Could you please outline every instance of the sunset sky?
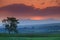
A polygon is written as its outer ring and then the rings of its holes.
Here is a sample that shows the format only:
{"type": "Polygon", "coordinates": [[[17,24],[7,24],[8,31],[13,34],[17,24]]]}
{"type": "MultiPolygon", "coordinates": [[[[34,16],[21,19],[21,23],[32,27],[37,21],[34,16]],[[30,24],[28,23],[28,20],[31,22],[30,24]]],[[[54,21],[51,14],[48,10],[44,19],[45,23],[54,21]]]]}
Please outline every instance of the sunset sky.
{"type": "Polygon", "coordinates": [[[0,19],[3,19],[7,17],[15,17],[19,19],[24,19],[35,20],[39,20],[52,19],[56,19],[60,20],[60,0],[0,0],[0,19]]]}

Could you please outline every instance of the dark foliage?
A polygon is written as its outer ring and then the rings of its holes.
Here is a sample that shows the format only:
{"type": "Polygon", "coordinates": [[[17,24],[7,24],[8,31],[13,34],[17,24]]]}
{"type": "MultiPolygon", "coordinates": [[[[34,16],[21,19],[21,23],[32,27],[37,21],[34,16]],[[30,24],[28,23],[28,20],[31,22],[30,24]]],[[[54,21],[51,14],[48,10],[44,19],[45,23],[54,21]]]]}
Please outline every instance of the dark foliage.
{"type": "Polygon", "coordinates": [[[10,32],[17,33],[18,33],[17,26],[18,22],[19,23],[17,19],[13,17],[6,17],[8,18],[1,21],[4,23],[6,31],[7,29],[9,33],[10,35],[10,32]]]}

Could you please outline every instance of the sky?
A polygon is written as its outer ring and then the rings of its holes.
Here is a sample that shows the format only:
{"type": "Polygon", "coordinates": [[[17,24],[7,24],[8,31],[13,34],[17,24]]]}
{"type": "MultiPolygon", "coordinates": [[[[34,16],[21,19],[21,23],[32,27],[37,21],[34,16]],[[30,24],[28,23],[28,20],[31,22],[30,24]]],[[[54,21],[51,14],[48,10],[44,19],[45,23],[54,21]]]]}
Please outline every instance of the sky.
{"type": "Polygon", "coordinates": [[[51,19],[55,19],[60,20],[60,0],[0,0],[0,20],[1,20],[7,17],[15,17],[19,19],[23,19],[32,20],[42,20],[51,19]]]}

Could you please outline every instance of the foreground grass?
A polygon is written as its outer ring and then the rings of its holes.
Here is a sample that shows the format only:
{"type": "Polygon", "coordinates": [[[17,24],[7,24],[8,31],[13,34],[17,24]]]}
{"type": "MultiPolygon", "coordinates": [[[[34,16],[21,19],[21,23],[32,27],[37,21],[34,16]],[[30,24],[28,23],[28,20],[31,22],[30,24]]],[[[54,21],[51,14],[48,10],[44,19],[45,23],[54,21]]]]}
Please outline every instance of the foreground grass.
{"type": "Polygon", "coordinates": [[[60,34],[4,34],[6,33],[2,34],[1,32],[0,37],[60,37],[60,34]]]}
{"type": "Polygon", "coordinates": [[[60,40],[60,37],[0,37],[0,40],[60,40]]]}
{"type": "Polygon", "coordinates": [[[1,32],[0,36],[0,40],[60,40],[60,34],[2,34],[1,32]]]}

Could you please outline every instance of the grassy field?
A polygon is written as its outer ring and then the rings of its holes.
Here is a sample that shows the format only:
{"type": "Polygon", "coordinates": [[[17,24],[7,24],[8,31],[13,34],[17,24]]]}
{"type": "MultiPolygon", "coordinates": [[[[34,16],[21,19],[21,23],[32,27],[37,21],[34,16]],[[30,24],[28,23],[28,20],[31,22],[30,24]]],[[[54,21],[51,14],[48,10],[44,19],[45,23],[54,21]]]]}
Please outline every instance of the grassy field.
{"type": "Polygon", "coordinates": [[[0,37],[0,40],[60,40],[60,37],[0,37]]]}
{"type": "Polygon", "coordinates": [[[5,34],[1,33],[0,32],[0,37],[60,37],[60,34],[9,34],[3,33],[5,34]]]}
{"type": "Polygon", "coordinates": [[[31,34],[0,34],[0,40],[60,40],[60,34],[33,34],[35,35],[31,34]]]}

